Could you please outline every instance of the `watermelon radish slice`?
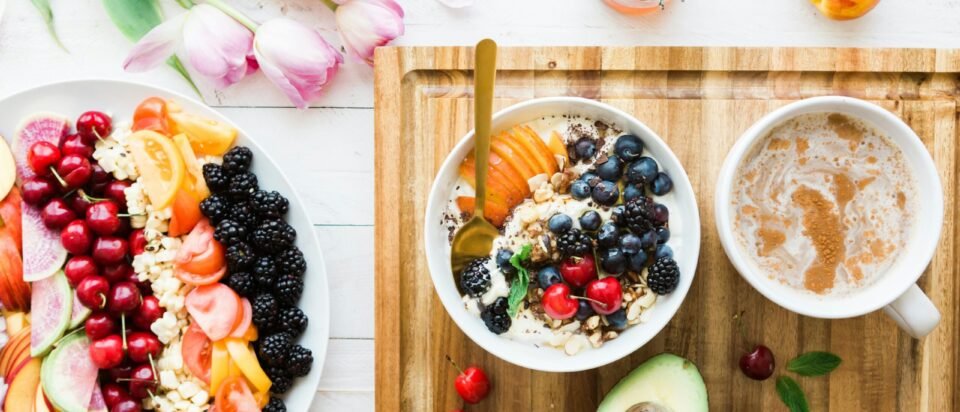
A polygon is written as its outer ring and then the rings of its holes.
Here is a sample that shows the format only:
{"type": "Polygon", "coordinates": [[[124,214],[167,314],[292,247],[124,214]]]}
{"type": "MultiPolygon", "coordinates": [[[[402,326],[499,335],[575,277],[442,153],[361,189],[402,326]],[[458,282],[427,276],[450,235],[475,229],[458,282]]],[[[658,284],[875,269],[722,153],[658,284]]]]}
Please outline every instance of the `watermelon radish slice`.
{"type": "Polygon", "coordinates": [[[76,292],[74,291],[72,303],[71,320],[66,330],[72,330],[82,325],[91,314],[92,310],[81,303],[79,299],[76,296],[76,292]]]}
{"type": "MultiPolygon", "coordinates": [[[[73,292],[63,272],[58,272],[54,276],[32,283],[31,348],[31,356],[40,357],[47,353],[56,341],[62,337],[70,322],[73,303],[73,292]]],[[[89,401],[89,397],[84,401],[89,401]]]]}
{"type": "MultiPolygon", "coordinates": [[[[39,210],[31,206],[23,204],[23,280],[31,282],[49,277],[62,267],[68,254],[60,243],[59,232],[48,229],[41,220],[39,210]]],[[[27,118],[22,122],[13,139],[14,153],[19,179],[26,179],[36,175],[28,165],[26,158],[27,151],[32,144],[43,141],[58,145],[61,138],[70,129],[70,119],[57,114],[41,113],[27,118]]]]}
{"type": "Polygon", "coordinates": [[[99,385],[94,385],[94,390],[90,401],[87,408],[87,412],[108,412],[102,392],[99,385]]]}
{"type": "Polygon", "coordinates": [[[50,401],[56,409],[65,412],[87,412],[89,404],[92,410],[106,410],[105,407],[98,409],[92,408],[95,390],[97,384],[98,370],[91,360],[89,353],[90,342],[84,333],[79,332],[68,335],[61,340],[58,345],[43,361],[41,368],[41,384],[50,401]]]}

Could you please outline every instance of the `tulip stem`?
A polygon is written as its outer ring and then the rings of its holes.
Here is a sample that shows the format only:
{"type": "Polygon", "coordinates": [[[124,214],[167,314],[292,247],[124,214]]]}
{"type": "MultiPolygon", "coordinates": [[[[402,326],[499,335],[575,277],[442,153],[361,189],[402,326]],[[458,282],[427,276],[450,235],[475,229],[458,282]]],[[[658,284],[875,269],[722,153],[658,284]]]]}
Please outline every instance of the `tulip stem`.
{"type": "Polygon", "coordinates": [[[219,9],[249,29],[255,33],[259,25],[244,14],[220,0],[206,0],[207,3],[219,9]]]}
{"type": "Polygon", "coordinates": [[[191,0],[176,0],[176,1],[181,7],[185,9],[189,9],[194,6],[197,5],[191,0]]]}
{"type": "Polygon", "coordinates": [[[332,0],[322,0],[323,3],[329,8],[335,12],[339,5],[332,0]]]}

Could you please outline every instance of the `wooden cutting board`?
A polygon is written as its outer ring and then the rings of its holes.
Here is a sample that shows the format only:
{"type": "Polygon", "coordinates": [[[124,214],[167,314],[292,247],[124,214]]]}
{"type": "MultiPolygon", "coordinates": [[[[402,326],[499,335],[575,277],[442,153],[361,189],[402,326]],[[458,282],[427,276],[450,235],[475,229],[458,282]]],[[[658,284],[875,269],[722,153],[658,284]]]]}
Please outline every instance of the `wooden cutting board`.
{"type": "Polygon", "coordinates": [[[664,138],[683,163],[697,194],[702,223],[703,242],[695,281],[680,311],[656,338],[631,356],[597,370],[566,374],[533,372],[501,361],[468,340],[447,315],[433,289],[424,255],[421,223],[433,176],[456,141],[472,128],[472,49],[464,47],[380,48],[376,54],[376,404],[379,411],[448,411],[463,406],[452,384],[456,373],[443,357],[448,354],[462,363],[484,366],[494,386],[487,400],[466,410],[515,411],[590,411],[618,380],[648,357],[666,350],[689,358],[699,366],[708,387],[711,411],[786,411],[777,396],[773,378],[760,383],[745,378],[735,366],[743,348],[731,316],[745,310],[747,335],[769,346],[777,356],[779,374],[787,360],[805,351],[829,350],[843,357],[843,365],[828,377],[798,378],[814,411],[960,411],[960,324],[960,282],[958,275],[956,192],[960,50],[911,49],[602,47],[512,48],[501,49],[496,94],[499,108],[534,97],[572,95],[600,100],[633,114],[664,138]],[[940,247],[920,284],[944,315],[938,328],[924,340],[912,340],[880,312],[849,320],[827,321],[795,315],[766,300],[741,279],[727,259],[717,238],[713,214],[714,180],[730,145],[752,124],[771,110],[795,100],[818,95],[847,95],[873,101],[899,115],[916,130],[935,158],[946,193],[946,217],[940,247]]]}

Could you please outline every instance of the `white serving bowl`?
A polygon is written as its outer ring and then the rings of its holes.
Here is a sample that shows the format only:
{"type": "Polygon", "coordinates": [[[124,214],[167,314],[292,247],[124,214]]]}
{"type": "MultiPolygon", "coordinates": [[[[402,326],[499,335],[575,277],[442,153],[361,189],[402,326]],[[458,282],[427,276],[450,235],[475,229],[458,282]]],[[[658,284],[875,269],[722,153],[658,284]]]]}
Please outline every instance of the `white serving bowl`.
{"type": "Polygon", "coordinates": [[[531,369],[554,372],[570,372],[592,369],[619,360],[640,348],[661,331],[678,310],[693,281],[700,248],[700,219],[694,192],[686,173],[675,155],[655,133],[637,119],[618,109],[593,100],[571,97],[553,97],[529,100],[502,110],[493,116],[492,132],[496,133],[546,115],[572,114],[606,122],[641,138],[645,145],[645,154],[657,160],[661,169],[670,175],[674,184],[673,190],[665,196],[654,198],[670,206],[671,245],[681,272],[679,285],[673,293],[658,298],[649,321],[629,327],[617,338],[596,349],[587,348],[570,357],[561,350],[514,341],[491,333],[479,317],[467,311],[458,292],[450,265],[450,245],[448,228],[441,221],[458,178],[458,167],[462,161],[474,148],[474,131],[469,132],[456,146],[444,161],[433,184],[428,201],[424,223],[425,249],[431,276],[436,290],[447,312],[462,331],[472,340],[489,352],[508,362],[531,369]]]}

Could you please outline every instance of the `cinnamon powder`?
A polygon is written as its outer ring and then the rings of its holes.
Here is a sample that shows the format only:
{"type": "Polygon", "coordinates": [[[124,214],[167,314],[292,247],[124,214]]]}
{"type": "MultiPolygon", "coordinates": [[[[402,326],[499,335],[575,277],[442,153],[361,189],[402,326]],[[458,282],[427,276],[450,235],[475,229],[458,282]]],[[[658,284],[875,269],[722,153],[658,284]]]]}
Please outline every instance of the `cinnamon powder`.
{"type": "Polygon", "coordinates": [[[843,262],[845,253],[844,236],[845,229],[841,223],[839,214],[834,212],[833,204],[818,191],[807,186],[802,186],[793,192],[791,199],[803,210],[802,224],[804,233],[811,241],[817,253],[815,261],[804,273],[804,286],[809,290],[821,294],[833,287],[838,265],[843,262]]]}

